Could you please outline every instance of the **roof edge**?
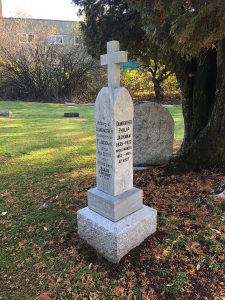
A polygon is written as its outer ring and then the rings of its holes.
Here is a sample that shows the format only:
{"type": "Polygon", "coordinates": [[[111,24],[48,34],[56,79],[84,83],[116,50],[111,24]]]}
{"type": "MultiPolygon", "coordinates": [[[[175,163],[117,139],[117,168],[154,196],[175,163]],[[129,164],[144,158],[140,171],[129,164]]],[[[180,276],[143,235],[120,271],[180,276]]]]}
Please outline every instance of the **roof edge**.
{"type": "Polygon", "coordinates": [[[49,19],[44,19],[34,18],[30,18],[14,17],[4,17],[1,19],[5,20],[3,19],[23,20],[27,20],[42,21],[54,21],[65,22],[69,22],[78,23],[81,21],[69,20],[65,20],[49,19]]]}

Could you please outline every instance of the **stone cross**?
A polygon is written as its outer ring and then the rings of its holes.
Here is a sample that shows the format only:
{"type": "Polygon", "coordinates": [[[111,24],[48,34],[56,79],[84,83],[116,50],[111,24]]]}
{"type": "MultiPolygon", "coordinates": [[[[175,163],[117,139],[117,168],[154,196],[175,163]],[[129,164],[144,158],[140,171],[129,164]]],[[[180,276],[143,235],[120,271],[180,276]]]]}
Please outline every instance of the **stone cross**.
{"type": "Polygon", "coordinates": [[[128,62],[127,61],[127,51],[119,51],[119,42],[117,41],[111,41],[107,43],[107,54],[103,55],[101,55],[101,64],[102,66],[107,65],[108,67],[108,87],[110,87],[115,88],[120,86],[120,63],[128,62]]]}
{"type": "Polygon", "coordinates": [[[120,86],[120,62],[127,62],[127,52],[119,51],[119,42],[115,41],[107,42],[107,54],[101,57],[101,65],[108,65],[108,87],[103,87],[99,93],[95,102],[96,116],[96,176],[97,186],[88,191],[88,207],[82,209],[77,212],[78,233],[80,237],[97,250],[97,251],[111,262],[118,263],[120,259],[132,249],[140,244],[146,238],[156,230],[156,221],[157,211],[151,208],[143,205],[143,191],[133,186],[133,114],[134,112],[132,99],[127,89],[120,86]]]}

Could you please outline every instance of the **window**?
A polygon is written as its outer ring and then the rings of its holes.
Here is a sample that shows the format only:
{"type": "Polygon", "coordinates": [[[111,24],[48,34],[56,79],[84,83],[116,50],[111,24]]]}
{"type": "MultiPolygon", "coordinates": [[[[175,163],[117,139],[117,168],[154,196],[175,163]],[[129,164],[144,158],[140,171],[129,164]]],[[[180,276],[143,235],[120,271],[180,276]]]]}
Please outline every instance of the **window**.
{"type": "Polygon", "coordinates": [[[20,43],[32,43],[34,40],[34,35],[32,34],[21,34],[19,40],[20,43]]]}
{"type": "Polygon", "coordinates": [[[63,43],[63,36],[61,35],[51,35],[53,36],[48,36],[48,44],[51,45],[51,44],[56,45],[62,45],[63,43]]]}

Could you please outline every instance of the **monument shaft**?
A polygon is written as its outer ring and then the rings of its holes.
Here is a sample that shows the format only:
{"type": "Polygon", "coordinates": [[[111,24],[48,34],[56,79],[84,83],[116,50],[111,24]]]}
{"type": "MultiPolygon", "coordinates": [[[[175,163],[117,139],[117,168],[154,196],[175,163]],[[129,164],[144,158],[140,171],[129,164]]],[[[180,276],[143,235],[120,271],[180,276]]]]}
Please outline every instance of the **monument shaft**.
{"type": "Polygon", "coordinates": [[[119,63],[127,61],[127,52],[119,51],[119,42],[114,41],[107,43],[107,54],[101,57],[101,65],[108,65],[108,87],[102,88],[97,97],[95,105],[96,109],[96,173],[97,187],[88,191],[88,207],[77,211],[78,232],[79,236],[96,249],[99,253],[110,261],[116,263],[126,254],[132,249],[137,246],[146,238],[156,230],[156,222],[157,214],[156,210],[143,205],[143,190],[133,187],[133,116],[134,112],[132,99],[129,93],[124,87],[120,87],[120,68],[119,63]]]}
{"type": "Polygon", "coordinates": [[[97,188],[100,190],[111,195],[115,196],[129,190],[133,187],[133,105],[132,100],[128,92],[125,88],[118,88],[114,89],[109,87],[101,89],[96,101],[96,158],[97,188]]]}

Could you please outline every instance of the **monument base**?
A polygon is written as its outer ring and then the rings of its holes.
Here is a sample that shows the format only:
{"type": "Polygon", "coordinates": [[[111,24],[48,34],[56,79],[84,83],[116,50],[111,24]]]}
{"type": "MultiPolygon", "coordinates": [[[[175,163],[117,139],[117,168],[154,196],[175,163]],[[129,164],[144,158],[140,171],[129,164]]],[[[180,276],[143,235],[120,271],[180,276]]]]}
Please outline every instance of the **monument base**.
{"type": "Polygon", "coordinates": [[[77,212],[78,235],[96,250],[100,254],[108,260],[114,263],[118,263],[122,257],[128,253],[131,250],[142,243],[147,237],[156,231],[157,215],[157,211],[144,205],[143,208],[122,219],[117,222],[113,222],[86,207],[77,212]]]}
{"type": "Polygon", "coordinates": [[[102,191],[98,190],[98,188],[93,188],[88,191],[88,207],[92,210],[96,212],[114,222],[116,222],[125,217],[142,208],[143,206],[143,191],[140,189],[133,187],[133,188],[123,193],[116,196],[109,195],[102,191]]]}

